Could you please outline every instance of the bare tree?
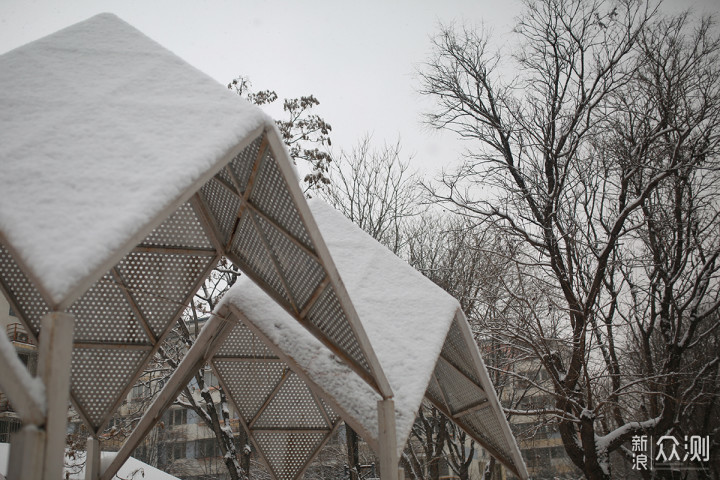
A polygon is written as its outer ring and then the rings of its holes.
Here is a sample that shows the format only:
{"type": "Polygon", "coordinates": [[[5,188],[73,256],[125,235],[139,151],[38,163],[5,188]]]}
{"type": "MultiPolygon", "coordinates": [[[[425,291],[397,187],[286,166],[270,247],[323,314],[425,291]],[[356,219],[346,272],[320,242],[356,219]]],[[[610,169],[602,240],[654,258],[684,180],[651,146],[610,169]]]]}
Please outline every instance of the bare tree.
{"type": "MultiPolygon", "coordinates": [[[[537,300],[532,303],[514,293],[522,290],[529,294],[534,291],[530,277],[513,262],[518,245],[506,239],[502,232],[479,226],[473,219],[460,216],[443,216],[436,213],[421,215],[410,229],[407,254],[409,263],[457,299],[470,324],[497,393],[505,409],[508,420],[519,414],[535,416],[535,412],[520,409],[521,405],[528,405],[546,397],[544,389],[536,388],[541,382],[537,379],[539,367],[535,357],[519,345],[516,338],[506,327],[509,318],[517,323],[530,317],[538,308],[537,300]],[[527,382],[525,376],[528,372],[534,382],[527,382]],[[524,365],[520,374],[518,365],[524,365]]],[[[478,447],[454,424],[437,412],[425,407],[424,416],[441,426],[444,434],[438,449],[449,468],[461,479],[469,478],[473,454],[478,447]]],[[[421,462],[413,461],[414,452],[406,452],[409,471],[419,472],[414,478],[431,478],[421,462]]],[[[416,426],[413,435],[422,444],[438,444],[438,436],[429,435],[422,423],[416,426]]],[[[484,479],[489,479],[498,474],[499,464],[490,458],[481,474],[484,479]]],[[[536,433],[529,429],[516,432],[519,437],[531,437],[536,433]]],[[[530,299],[538,295],[526,295],[530,299]]]]}
{"type": "Polygon", "coordinates": [[[329,170],[330,187],[320,193],[323,198],[370,235],[397,254],[404,244],[403,224],[420,212],[420,191],[418,187],[418,175],[409,170],[410,158],[403,160],[401,156],[401,147],[399,139],[395,144],[374,148],[370,137],[366,134],[350,152],[342,151],[329,170]]]}
{"type": "Polygon", "coordinates": [[[520,43],[512,64],[513,80],[502,82],[503,56],[488,51],[488,38],[472,30],[444,28],[435,39],[435,54],[422,72],[423,92],[436,98],[438,109],[427,117],[432,125],[453,130],[473,143],[463,167],[430,189],[434,197],[455,211],[492,226],[520,245],[513,259],[520,270],[534,281],[516,285],[533,290],[509,290],[530,313],[505,326],[517,344],[540,361],[551,376],[554,405],[534,412],[557,419],[567,455],[589,479],[610,479],[610,452],[623,453],[632,436],[674,434],[687,428],[687,411],[717,400],[717,351],[702,356],[696,351],[717,335],[720,300],[717,257],[720,252],[718,239],[717,152],[720,124],[720,45],[711,18],[693,22],[688,15],[666,18],[645,3],[636,1],[541,0],[527,3],[516,30],[520,43]]]}

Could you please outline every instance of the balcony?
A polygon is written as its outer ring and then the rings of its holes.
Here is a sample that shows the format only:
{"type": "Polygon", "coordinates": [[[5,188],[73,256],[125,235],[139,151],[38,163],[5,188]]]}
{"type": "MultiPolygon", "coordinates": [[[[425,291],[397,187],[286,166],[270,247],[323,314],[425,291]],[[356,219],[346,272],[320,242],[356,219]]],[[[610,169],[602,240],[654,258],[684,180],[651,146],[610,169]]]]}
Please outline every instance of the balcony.
{"type": "Polygon", "coordinates": [[[12,323],[7,326],[6,329],[8,337],[11,341],[17,343],[21,343],[29,345],[36,345],[25,329],[22,324],[18,323],[12,323]]]}

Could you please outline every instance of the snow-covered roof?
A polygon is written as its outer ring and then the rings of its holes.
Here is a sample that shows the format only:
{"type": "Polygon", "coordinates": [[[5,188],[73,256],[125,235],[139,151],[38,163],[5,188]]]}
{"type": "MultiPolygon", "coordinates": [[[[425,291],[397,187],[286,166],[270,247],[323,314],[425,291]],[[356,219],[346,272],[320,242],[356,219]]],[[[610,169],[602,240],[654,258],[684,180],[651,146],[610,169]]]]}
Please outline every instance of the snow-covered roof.
{"type": "MultiPolygon", "coordinates": [[[[324,203],[311,200],[311,209],[374,350],[394,392],[396,430],[398,453],[404,448],[423,397],[430,400],[512,470],[527,476],[517,447],[459,305],[456,300],[324,203]]],[[[294,478],[299,475],[342,416],[374,448],[378,447],[378,396],[330,351],[303,329],[249,280],[241,279],[225,296],[219,310],[240,320],[212,359],[212,364],[254,438],[259,450],[281,478],[294,478]],[[286,447],[302,443],[305,450],[286,447]]]]}
{"type": "Polygon", "coordinates": [[[4,240],[33,280],[50,307],[67,306],[102,275],[159,223],[159,217],[166,216],[227,162],[227,152],[272,123],[266,115],[115,16],[102,14],[0,56],[0,146],[0,162],[3,178],[3,192],[0,204],[0,227],[4,240]]]}
{"type": "Polygon", "coordinates": [[[0,288],[35,340],[40,332],[40,317],[53,310],[72,312],[76,319],[72,360],[71,397],[76,409],[93,433],[105,426],[196,291],[222,256],[229,258],[297,319],[312,323],[312,333],[334,349],[371,387],[388,395],[390,391],[307,206],[288,155],[274,123],[266,115],[115,16],[104,13],[0,56],[0,169],[4,183],[0,203],[0,288]],[[331,310],[312,310],[308,305],[320,294],[331,310]]]}

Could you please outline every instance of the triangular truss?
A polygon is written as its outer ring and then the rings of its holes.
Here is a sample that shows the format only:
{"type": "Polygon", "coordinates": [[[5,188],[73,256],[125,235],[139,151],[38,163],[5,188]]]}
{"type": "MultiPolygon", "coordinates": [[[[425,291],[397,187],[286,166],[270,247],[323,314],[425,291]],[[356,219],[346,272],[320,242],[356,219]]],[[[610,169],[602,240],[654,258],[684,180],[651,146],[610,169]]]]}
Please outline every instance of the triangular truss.
{"type": "Polygon", "coordinates": [[[239,413],[241,423],[264,461],[275,478],[293,479],[299,478],[322,446],[329,438],[339,423],[340,417],[311,390],[306,383],[277,356],[243,323],[237,323],[219,351],[213,356],[210,362],[227,394],[239,413]]]}
{"type": "Polygon", "coordinates": [[[461,311],[458,311],[450,327],[427,390],[425,396],[431,402],[451,420],[466,432],[494,456],[507,466],[517,475],[521,464],[516,446],[503,413],[496,399],[494,390],[486,391],[492,386],[484,366],[479,360],[477,348],[470,334],[467,321],[461,311]]]}

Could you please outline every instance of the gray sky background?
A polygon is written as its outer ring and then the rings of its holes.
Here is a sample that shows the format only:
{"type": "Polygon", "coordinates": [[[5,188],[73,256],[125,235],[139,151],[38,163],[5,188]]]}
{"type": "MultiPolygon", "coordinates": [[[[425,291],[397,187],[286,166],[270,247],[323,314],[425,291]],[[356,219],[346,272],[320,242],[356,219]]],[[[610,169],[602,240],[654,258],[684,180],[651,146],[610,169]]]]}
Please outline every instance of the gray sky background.
{"type": "MultiPolygon", "coordinates": [[[[414,155],[413,165],[429,174],[436,174],[442,167],[455,163],[462,146],[451,134],[432,131],[422,124],[421,113],[430,107],[430,100],[416,93],[417,83],[416,70],[430,53],[430,37],[441,23],[460,22],[491,27],[498,42],[507,42],[521,5],[518,0],[354,0],[253,1],[207,0],[184,1],[172,0],[0,0],[0,54],[102,12],[114,13],[222,84],[241,74],[250,77],[254,89],[275,89],[281,98],[313,94],[322,102],[316,112],[333,126],[333,148],[350,150],[365,133],[371,133],[376,144],[401,140],[404,156],[414,155]]],[[[698,12],[720,12],[720,0],[667,0],[665,6],[673,10],[690,6],[698,12]]]]}

